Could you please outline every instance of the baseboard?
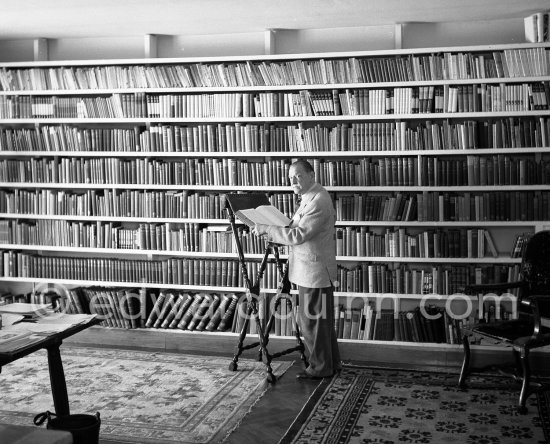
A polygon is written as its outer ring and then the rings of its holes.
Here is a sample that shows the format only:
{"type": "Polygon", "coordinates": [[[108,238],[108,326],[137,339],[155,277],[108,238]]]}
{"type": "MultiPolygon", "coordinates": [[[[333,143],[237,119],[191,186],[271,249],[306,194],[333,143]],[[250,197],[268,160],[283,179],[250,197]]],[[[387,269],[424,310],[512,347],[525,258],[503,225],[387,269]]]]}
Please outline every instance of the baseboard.
{"type": "MultiPolygon", "coordinates": [[[[65,343],[75,345],[127,348],[144,350],[225,356],[232,356],[236,351],[238,335],[228,333],[194,332],[159,329],[124,329],[104,327],[92,327],[66,340],[65,343]]],[[[462,364],[463,352],[461,346],[448,344],[394,342],[384,341],[362,341],[340,340],[339,345],[342,361],[374,365],[416,368],[439,368],[459,372],[462,364]]],[[[506,359],[512,360],[511,348],[492,346],[472,346],[472,365],[483,366],[506,359]]],[[[296,340],[292,337],[269,336],[268,350],[271,354],[278,353],[295,346],[296,340]]],[[[532,352],[532,368],[550,369],[550,352],[537,350],[532,352]]],[[[243,351],[242,357],[257,358],[259,346],[243,351]]],[[[257,335],[248,335],[245,339],[245,346],[258,341],[257,335]]],[[[287,360],[300,358],[295,352],[277,358],[287,360]]]]}

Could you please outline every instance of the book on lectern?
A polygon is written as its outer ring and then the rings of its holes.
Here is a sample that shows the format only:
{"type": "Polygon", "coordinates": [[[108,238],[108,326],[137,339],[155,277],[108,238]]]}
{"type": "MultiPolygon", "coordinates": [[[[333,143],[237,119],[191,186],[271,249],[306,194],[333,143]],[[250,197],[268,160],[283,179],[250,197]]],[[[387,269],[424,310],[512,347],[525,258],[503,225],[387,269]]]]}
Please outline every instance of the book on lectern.
{"type": "Polygon", "coordinates": [[[274,225],[284,227],[288,226],[292,220],[289,218],[272,205],[261,205],[256,208],[242,209],[235,212],[235,216],[249,227],[253,227],[257,224],[274,225]]]}

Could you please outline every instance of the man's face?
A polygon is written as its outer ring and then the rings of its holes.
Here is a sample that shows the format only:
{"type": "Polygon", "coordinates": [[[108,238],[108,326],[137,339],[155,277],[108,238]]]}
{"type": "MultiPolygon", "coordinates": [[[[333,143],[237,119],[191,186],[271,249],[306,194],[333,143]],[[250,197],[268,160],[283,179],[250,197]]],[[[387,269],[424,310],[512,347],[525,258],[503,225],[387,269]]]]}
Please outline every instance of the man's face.
{"type": "Polygon", "coordinates": [[[299,165],[295,166],[291,166],[289,170],[289,178],[294,194],[303,194],[307,192],[315,182],[315,177],[313,172],[307,172],[299,165]]]}

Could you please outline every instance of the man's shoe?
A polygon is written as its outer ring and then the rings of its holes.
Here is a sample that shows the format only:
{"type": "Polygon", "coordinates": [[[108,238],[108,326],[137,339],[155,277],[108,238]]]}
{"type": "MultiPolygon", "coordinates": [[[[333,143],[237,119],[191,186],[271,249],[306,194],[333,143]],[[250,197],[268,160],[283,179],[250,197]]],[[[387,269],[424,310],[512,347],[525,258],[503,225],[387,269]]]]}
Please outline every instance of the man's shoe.
{"type": "Polygon", "coordinates": [[[299,373],[296,376],[297,379],[301,379],[318,380],[323,379],[323,377],[317,376],[312,375],[306,372],[307,371],[303,371],[299,373]]]}

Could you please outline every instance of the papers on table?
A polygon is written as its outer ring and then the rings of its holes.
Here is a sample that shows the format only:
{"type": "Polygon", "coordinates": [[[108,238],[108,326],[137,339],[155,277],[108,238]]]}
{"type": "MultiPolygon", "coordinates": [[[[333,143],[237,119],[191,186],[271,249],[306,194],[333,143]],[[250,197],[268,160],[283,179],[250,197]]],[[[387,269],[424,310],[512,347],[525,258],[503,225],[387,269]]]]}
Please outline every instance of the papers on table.
{"type": "Polygon", "coordinates": [[[62,324],[68,326],[77,325],[88,321],[97,317],[97,314],[75,314],[57,313],[53,313],[40,319],[38,323],[45,324],[62,324]]]}
{"type": "MultiPolygon", "coordinates": [[[[74,314],[52,313],[47,315],[35,318],[37,319],[29,322],[24,320],[20,322],[13,323],[0,329],[0,353],[13,351],[44,339],[44,336],[63,331],[69,328],[89,321],[95,318],[97,314],[74,314]]],[[[3,319],[9,315],[3,314],[3,319]]],[[[24,318],[20,315],[21,318],[29,320],[24,318]]]]}
{"type": "Polygon", "coordinates": [[[40,322],[33,323],[27,322],[23,322],[13,325],[10,329],[10,331],[35,333],[48,334],[54,333],[65,330],[68,326],[65,324],[44,323],[40,322]]]}
{"type": "Polygon", "coordinates": [[[0,305],[0,313],[7,313],[19,315],[23,316],[26,318],[36,318],[45,316],[50,313],[52,313],[50,304],[42,304],[20,303],[10,303],[12,304],[0,305]]]}
{"type": "Polygon", "coordinates": [[[27,331],[42,334],[49,334],[59,332],[67,329],[70,327],[84,323],[96,317],[98,315],[54,313],[50,315],[42,317],[36,322],[21,322],[12,326],[12,330],[23,331],[27,331]]]}
{"type": "Polygon", "coordinates": [[[10,326],[23,320],[25,316],[7,313],[1,313],[2,319],[2,328],[5,328],[10,326]]]}

